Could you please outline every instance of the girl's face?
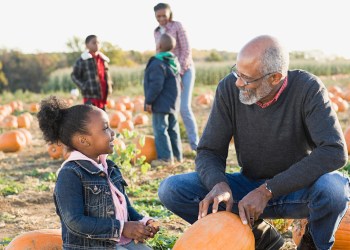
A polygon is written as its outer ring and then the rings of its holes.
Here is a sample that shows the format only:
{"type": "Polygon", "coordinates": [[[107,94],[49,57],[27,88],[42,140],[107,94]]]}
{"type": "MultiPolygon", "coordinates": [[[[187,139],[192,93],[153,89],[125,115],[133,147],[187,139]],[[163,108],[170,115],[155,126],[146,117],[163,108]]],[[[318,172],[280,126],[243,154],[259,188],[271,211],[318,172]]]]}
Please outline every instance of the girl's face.
{"type": "Polygon", "coordinates": [[[98,156],[102,154],[106,154],[113,153],[113,149],[114,145],[113,142],[115,138],[115,133],[110,127],[109,123],[109,119],[107,113],[102,110],[95,110],[89,113],[89,123],[87,127],[89,133],[90,134],[86,136],[90,145],[87,149],[89,150],[86,153],[87,156],[98,161],[98,156]]]}
{"type": "Polygon", "coordinates": [[[97,37],[96,37],[92,39],[86,44],[86,48],[90,51],[88,52],[96,53],[99,49],[99,41],[97,37]]]}
{"type": "Polygon", "coordinates": [[[168,9],[161,9],[156,11],[155,12],[155,16],[160,26],[164,26],[169,22],[170,18],[170,10],[168,9]]]}

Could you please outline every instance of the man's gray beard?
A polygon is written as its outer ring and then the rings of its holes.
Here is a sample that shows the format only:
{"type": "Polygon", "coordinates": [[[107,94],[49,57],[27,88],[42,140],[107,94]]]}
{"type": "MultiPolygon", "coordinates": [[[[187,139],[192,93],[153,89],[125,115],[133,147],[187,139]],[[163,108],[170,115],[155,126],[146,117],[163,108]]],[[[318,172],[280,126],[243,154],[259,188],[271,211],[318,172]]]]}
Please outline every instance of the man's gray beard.
{"type": "Polygon", "coordinates": [[[263,81],[261,86],[259,87],[261,88],[259,96],[257,93],[257,89],[254,90],[256,91],[248,90],[240,90],[239,94],[239,98],[242,103],[247,105],[251,105],[259,101],[263,98],[270,94],[270,93],[273,89],[273,87],[265,81],[263,81]],[[243,93],[248,92],[249,94],[249,96],[248,97],[243,94],[243,93]]]}

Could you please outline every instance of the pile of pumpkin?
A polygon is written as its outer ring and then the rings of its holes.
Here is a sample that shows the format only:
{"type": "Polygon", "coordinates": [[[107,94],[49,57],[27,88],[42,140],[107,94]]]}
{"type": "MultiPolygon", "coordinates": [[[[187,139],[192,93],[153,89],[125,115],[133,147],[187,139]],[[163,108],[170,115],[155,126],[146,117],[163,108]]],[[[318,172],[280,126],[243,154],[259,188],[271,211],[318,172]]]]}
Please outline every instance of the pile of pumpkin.
{"type": "Polygon", "coordinates": [[[147,125],[149,121],[148,116],[143,112],[144,108],[144,96],[136,96],[132,101],[129,96],[124,96],[115,101],[112,99],[107,102],[107,108],[110,114],[109,116],[110,120],[110,124],[112,128],[116,128],[118,132],[122,132],[122,129],[133,130],[135,126],[143,125],[147,125]],[[133,113],[137,113],[134,117],[133,113]]]}
{"type": "Polygon", "coordinates": [[[23,103],[20,101],[14,101],[9,104],[3,105],[0,106],[0,127],[1,131],[3,131],[0,135],[0,151],[6,152],[16,152],[20,150],[24,147],[30,144],[32,140],[32,136],[28,129],[29,129],[33,120],[33,116],[28,112],[22,113],[17,116],[13,115],[15,111],[18,112],[23,112],[23,103]]]}
{"type": "Polygon", "coordinates": [[[336,85],[334,85],[330,87],[329,86],[328,91],[329,97],[331,101],[332,105],[332,108],[337,112],[344,112],[348,110],[349,109],[349,105],[348,103],[350,100],[350,88],[346,89],[345,91],[340,87],[336,85]]]}

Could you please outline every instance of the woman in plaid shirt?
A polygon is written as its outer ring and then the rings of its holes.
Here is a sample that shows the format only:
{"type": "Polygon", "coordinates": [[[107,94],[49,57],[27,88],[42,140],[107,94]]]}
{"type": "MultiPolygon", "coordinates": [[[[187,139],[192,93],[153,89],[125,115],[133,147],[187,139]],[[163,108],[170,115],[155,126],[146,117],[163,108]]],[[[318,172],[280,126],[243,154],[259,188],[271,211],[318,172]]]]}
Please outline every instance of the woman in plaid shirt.
{"type": "Polygon", "coordinates": [[[164,3],[159,3],[154,8],[156,18],[159,24],[159,26],[155,29],[154,34],[156,45],[163,33],[167,33],[176,39],[176,46],[172,52],[178,57],[181,67],[180,75],[181,74],[183,89],[181,95],[181,102],[180,111],[187,133],[188,138],[192,149],[196,150],[199,139],[198,136],[198,131],[195,118],[193,114],[191,106],[192,94],[195,78],[195,70],[192,58],[191,48],[188,39],[187,33],[181,23],[172,19],[172,12],[170,6],[164,3]]]}

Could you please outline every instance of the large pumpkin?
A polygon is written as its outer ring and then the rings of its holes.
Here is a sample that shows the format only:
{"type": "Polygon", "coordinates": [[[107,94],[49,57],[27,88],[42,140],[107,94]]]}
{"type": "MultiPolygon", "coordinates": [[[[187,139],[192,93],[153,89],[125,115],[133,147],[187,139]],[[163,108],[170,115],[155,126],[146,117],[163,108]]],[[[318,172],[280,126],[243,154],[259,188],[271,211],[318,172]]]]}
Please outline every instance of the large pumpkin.
{"type": "Polygon", "coordinates": [[[42,229],[28,232],[21,234],[13,239],[10,243],[5,249],[8,250],[62,250],[62,242],[61,229],[42,229]]]}
{"type": "MultiPolygon", "coordinates": [[[[335,242],[332,248],[332,250],[350,250],[350,204],[349,202],[349,207],[338,228],[335,235],[335,242]]],[[[294,226],[292,235],[294,241],[296,245],[300,245],[299,244],[303,235],[305,231],[305,227],[307,223],[307,219],[302,219],[298,224],[294,226]]]]}
{"type": "Polygon", "coordinates": [[[0,135],[0,151],[7,152],[16,152],[23,148],[26,144],[27,139],[23,133],[16,130],[12,130],[14,131],[9,131],[4,133],[0,135]]]}
{"type": "Polygon", "coordinates": [[[222,211],[214,214],[210,214],[194,223],[191,227],[187,229],[183,235],[178,239],[174,246],[173,250],[219,250],[226,249],[249,250],[255,250],[255,241],[253,233],[248,225],[243,225],[239,217],[231,212],[222,211]]]}
{"type": "Polygon", "coordinates": [[[150,163],[154,160],[157,159],[157,153],[156,149],[154,136],[145,135],[145,142],[143,146],[140,145],[139,140],[138,140],[136,144],[138,149],[141,151],[137,156],[137,157],[141,157],[143,154],[146,158],[146,162],[150,163]]]}

